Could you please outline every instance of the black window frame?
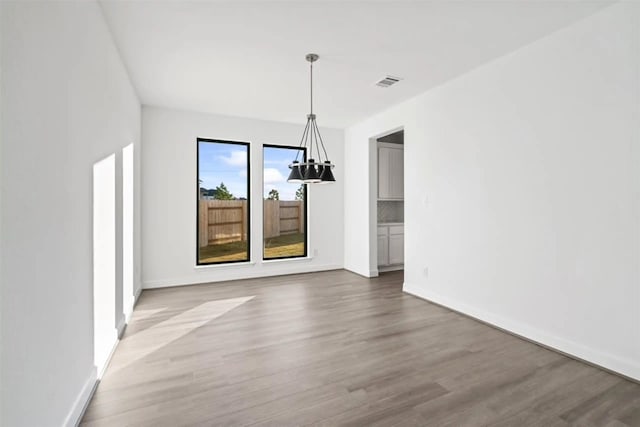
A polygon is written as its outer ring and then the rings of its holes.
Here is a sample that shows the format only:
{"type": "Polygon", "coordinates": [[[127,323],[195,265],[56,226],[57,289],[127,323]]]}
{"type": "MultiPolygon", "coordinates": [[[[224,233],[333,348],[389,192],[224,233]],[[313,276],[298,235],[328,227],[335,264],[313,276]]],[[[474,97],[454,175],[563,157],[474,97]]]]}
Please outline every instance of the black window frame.
{"type": "Polygon", "coordinates": [[[304,186],[304,252],[302,255],[275,257],[265,258],[265,251],[264,226],[265,219],[264,216],[264,171],[265,167],[264,162],[264,156],[265,148],[281,148],[302,151],[303,158],[302,159],[304,163],[307,158],[307,147],[273,144],[262,144],[262,166],[263,188],[262,190],[263,194],[262,198],[263,206],[262,227],[263,233],[262,244],[262,260],[265,261],[284,260],[289,259],[308,258],[308,252],[309,241],[308,232],[308,221],[309,217],[308,210],[308,191],[307,184],[300,183],[304,186]]]}
{"type": "Polygon", "coordinates": [[[227,264],[247,263],[251,261],[251,179],[251,142],[235,141],[198,137],[196,141],[196,228],[196,266],[205,266],[227,264]],[[223,261],[213,262],[200,262],[200,235],[199,231],[200,197],[200,142],[211,143],[217,143],[244,146],[247,150],[247,175],[246,179],[247,185],[247,258],[242,260],[223,261]]]}

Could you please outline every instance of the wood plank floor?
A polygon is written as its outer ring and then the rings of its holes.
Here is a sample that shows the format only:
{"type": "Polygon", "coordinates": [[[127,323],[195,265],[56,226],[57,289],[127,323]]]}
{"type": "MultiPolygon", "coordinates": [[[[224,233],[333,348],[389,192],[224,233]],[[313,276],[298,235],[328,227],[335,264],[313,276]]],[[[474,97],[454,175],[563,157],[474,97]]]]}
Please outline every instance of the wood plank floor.
{"type": "Polygon", "coordinates": [[[87,426],[177,426],[224,425],[291,426],[298,425],[405,426],[640,426],[640,385],[520,339],[433,304],[402,293],[402,272],[387,273],[371,281],[345,271],[326,272],[147,291],[142,294],[125,334],[81,423],[87,426]]]}

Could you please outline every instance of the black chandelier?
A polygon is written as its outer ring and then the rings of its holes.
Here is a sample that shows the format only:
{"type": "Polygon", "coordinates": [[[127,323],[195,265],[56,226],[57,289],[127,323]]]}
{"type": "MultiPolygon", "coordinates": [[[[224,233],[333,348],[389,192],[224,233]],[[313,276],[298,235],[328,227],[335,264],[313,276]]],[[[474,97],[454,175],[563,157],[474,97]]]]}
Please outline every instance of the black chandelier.
{"type": "Polygon", "coordinates": [[[329,160],[316,121],[316,116],[313,112],[313,63],[320,58],[317,54],[310,53],[306,55],[306,59],[310,64],[310,114],[307,115],[307,122],[300,143],[300,148],[308,149],[310,158],[302,162],[298,161],[298,157],[303,150],[299,150],[294,161],[288,167],[292,170],[286,182],[300,182],[305,184],[314,183],[326,183],[335,182],[334,176],[331,170],[334,167],[329,160]],[[318,162],[313,158],[314,146],[315,146],[318,162]]]}

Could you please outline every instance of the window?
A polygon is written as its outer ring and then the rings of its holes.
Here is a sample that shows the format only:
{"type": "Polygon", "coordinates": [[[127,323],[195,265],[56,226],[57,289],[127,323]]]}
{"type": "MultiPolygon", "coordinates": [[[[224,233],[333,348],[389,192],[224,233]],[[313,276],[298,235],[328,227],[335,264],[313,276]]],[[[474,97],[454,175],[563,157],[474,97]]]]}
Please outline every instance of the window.
{"type": "Polygon", "coordinates": [[[306,160],[306,150],[296,147],[264,145],[263,177],[264,175],[263,215],[264,249],[263,254],[264,260],[300,257],[305,257],[307,253],[307,246],[306,229],[307,225],[306,186],[301,183],[286,183],[289,172],[288,165],[298,156],[302,161],[306,160]]]}
{"type": "Polygon", "coordinates": [[[198,138],[197,186],[198,190],[197,199],[197,265],[250,261],[250,203],[249,196],[250,192],[249,143],[212,140],[198,138]]]}

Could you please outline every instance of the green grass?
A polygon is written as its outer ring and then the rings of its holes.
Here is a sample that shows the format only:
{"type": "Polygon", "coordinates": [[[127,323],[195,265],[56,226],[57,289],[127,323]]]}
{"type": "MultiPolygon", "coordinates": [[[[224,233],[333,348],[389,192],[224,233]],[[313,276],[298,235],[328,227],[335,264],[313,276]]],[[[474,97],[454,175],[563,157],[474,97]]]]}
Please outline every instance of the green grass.
{"type": "MultiPolygon", "coordinates": [[[[225,262],[247,260],[247,241],[237,241],[228,243],[204,247],[199,249],[199,259],[201,263],[225,262]]],[[[283,257],[302,256],[304,253],[304,233],[294,234],[265,239],[265,244],[264,255],[266,259],[283,257]]]]}
{"type": "Polygon", "coordinates": [[[300,233],[295,234],[285,235],[273,238],[265,239],[265,245],[264,254],[265,258],[274,258],[298,256],[304,255],[304,234],[300,233]]]}
{"type": "Polygon", "coordinates": [[[206,246],[199,249],[199,258],[201,263],[225,262],[247,260],[247,241],[237,241],[228,243],[215,245],[206,246]]]}

